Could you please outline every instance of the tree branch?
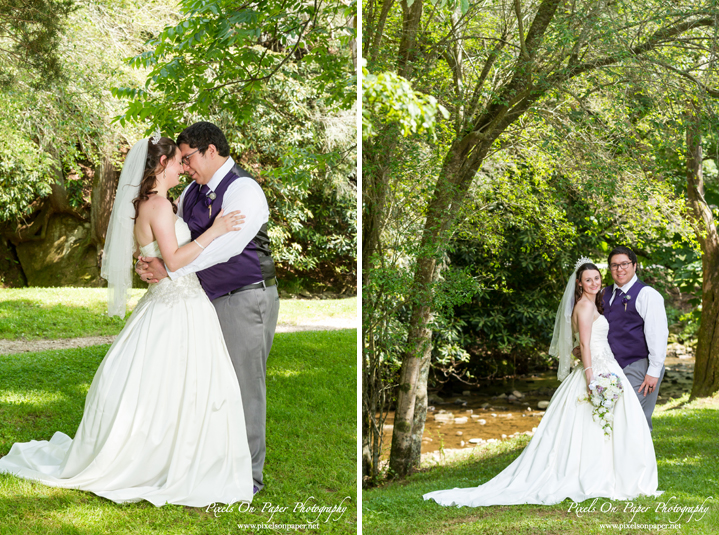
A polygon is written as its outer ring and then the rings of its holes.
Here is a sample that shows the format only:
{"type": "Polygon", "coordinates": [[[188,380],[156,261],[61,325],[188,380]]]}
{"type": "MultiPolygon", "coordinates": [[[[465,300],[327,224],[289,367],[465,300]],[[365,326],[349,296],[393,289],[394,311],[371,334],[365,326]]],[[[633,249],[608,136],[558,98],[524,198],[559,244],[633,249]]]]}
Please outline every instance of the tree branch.
{"type": "Polygon", "coordinates": [[[715,25],[717,19],[709,17],[692,21],[688,21],[669,27],[659,29],[643,43],[629,49],[625,55],[612,55],[579,64],[556,73],[548,77],[545,84],[551,87],[584,73],[606,66],[617,63],[627,56],[638,56],[657,48],[660,44],[669,40],[673,37],[695,28],[715,25]]]}
{"type": "Polygon", "coordinates": [[[518,26],[518,32],[521,52],[523,57],[528,61],[531,59],[526,47],[524,36],[524,30],[521,9],[520,0],[514,0],[514,5],[515,13],[517,18],[518,26]]]}
{"type": "Polygon", "coordinates": [[[650,60],[654,63],[671,71],[676,73],[697,85],[701,89],[707,93],[710,96],[714,98],[719,98],[719,90],[710,88],[700,81],[695,77],[688,72],[680,70],[674,67],[673,66],[657,60],[650,60]]]}
{"type": "Polygon", "coordinates": [[[293,48],[269,74],[261,77],[254,77],[249,79],[232,81],[209,88],[206,88],[205,91],[214,91],[221,88],[232,85],[241,84],[249,85],[251,83],[269,79],[276,74],[279,70],[295,53],[305,34],[310,23],[316,20],[319,12],[317,8],[317,0],[314,0],[314,16],[309,18],[303,26],[301,31],[293,48]]]}

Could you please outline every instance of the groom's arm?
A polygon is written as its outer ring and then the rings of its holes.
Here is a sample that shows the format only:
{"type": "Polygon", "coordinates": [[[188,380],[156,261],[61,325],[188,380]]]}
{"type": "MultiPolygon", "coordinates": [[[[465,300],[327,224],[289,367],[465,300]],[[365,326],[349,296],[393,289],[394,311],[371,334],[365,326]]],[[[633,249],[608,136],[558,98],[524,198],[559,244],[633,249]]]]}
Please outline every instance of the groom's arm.
{"type": "Polygon", "coordinates": [[[644,330],[645,338],[649,352],[649,364],[647,375],[656,378],[660,377],[666,356],[668,337],[668,326],[663,297],[655,289],[645,286],[637,297],[636,306],[637,311],[644,320],[644,330]]]}
{"type": "Polygon", "coordinates": [[[266,199],[261,187],[250,177],[241,177],[229,186],[224,196],[222,206],[226,213],[238,210],[245,216],[244,225],[240,231],[228,233],[216,239],[192,262],[186,266],[174,272],[167,272],[171,279],[175,279],[181,276],[206,269],[216,264],[224,262],[241,253],[250,241],[256,236],[263,224],[268,223],[269,211],[266,199]]]}

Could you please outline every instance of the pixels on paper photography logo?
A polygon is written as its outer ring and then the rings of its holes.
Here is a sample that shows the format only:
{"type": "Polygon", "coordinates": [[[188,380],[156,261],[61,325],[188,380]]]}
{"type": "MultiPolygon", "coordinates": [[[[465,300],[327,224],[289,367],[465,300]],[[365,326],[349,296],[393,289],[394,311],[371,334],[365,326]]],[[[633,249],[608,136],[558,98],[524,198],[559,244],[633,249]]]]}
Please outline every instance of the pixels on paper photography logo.
{"type": "Polygon", "coordinates": [[[620,523],[604,524],[600,525],[601,529],[639,529],[672,530],[679,529],[684,523],[701,521],[704,517],[712,504],[713,496],[706,497],[700,505],[684,505],[675,495],[667,498],[658,497],[656,504],[641,504],[630,501],[607,501],[599,503],[599,498],[595,498],[589,505],[584,505],[574,502],[568,508],[568,513],[573,513],[579,518],[589,515],[597,515],[599,519],[604,514],[622,514],[628,517],[620,523]],[[642,514],[653,512],[655,515],[654,524],[643,524],[643,528],[635,522],[637,514],[642,514]]]}
{"type": "Polygon", "coordinates": [[[237,527],[242,530],[262,530],[266,529],[294,531],[312,529],[319,529],[321,525],[339,521],[347,511],[350,499],[348,495],[338,503],[328,505],[318,504],[314,496],[310,496],[303,501],[292,502],[287,505],[274,503],[269,501],[257,503],[241,502],[230,504],[212,504],[206,507],[205,513],[211,514],[216,518],[228,514],[239,514],[269,515],[260,522],[248,523],[238,523],[237,527]]]}

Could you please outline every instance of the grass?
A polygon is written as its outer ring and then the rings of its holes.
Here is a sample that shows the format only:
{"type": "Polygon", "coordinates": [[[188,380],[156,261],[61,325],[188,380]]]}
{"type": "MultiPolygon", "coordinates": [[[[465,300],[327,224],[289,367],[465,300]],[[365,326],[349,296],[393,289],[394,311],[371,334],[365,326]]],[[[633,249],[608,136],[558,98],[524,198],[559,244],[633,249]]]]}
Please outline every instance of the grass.
{"type": "MultiPolygon", "coordinates": [[[[0,339],[51,339],[90,336],[118,335],[124,325],[124,320],[116,317],[110,318],[106,316],[107,306],[107,289],[99,288],[25,288],[21,289],[0,289],[0,339]]],[[[304,322],[343,317],[357,318],[357,298],[330,300],[298,300],[282,299],[279,320],[283,324],[296,325],[304,322]]],[[[145,289],[133,289],[128,304],[128,316],[144,293],[145,289]]]]}
{"type": "Polygon", "coordinates": [[[348,318],[357,318],[357,297],[350,297],[352,298],[319,300],[311,299],[290,299],[281,301],[279,322],[291,325],[296,325],[310,321],[319,321],[327,319],[348,318]]]}
{"type": "MultiPolygon", "coordinates": [[[[422,499],[423,494],[434,490],[474,486],[488,481],[513,461],[530,440],[526,436],[510,439],[481,450],[469,459],[421,471],[404,480],[363,492],[363,534],[402,535],[423,534],[556,534],[563,533],[579,535],[601,533],[625,534],[674,533],[701,535],[719,533],[719,475],[717,471],[718,451],[716,438],[719,434],[719,395],[689,403],[687,395],[656,408],[653,418],[654,429],[653,436],[658,463],[659,489],[666,492],[659,498],[642,497],[630,502],[612,502],[608,499],[598,499],[594,505],[595,511],[578,516],[574,510],[569,511],[570,499],[551,507],[534,505],[448,508],[422,499]],[[703,505],[709,508],[702,518],[698,512],[690,521],[688,512],[677,522],[679,514],[657,510],[660,502],[687,507],[703,505]],[[634,516],[634,527],[602,529],[601,524],[629,524],[633,518],[627,503],[647,508],[634,516]],[[647,524],[669,524],[673,521],[682,527],[675,529],[641,528],[647,524]],[[602,505],[607,508],[614,504],[616,512],[601,512],[602,505]]],[[[589,507],[593,502],[588,499],[581,507],[589,507]]]]}
{"type": "MultiPolygon", "coordinates": [[[[287,508],[285,512],[275,512],[271,522],[277,524],[304,524],[316,520],[318,513],[292,512],[297,502],[329,507],[341,505],[348,508],[341,516],[337,512],[327,521],[327,514],[320,515],[318,529],[306,529],[304,533],[343,534],[357,532],[356,485],[356,330],[277,333],[268,362],[267,379],[268,402],[267,429],[268,452],[265,468],[265,488],[253,501],[254,512],[240,512],[237,504],[227,512],[214,513],[205,509],[171,505],[158,508],[146,502],[119,505],[88,492],[48,487],[5,474],[0,475],[0,535],[33,534],[43,535],[148,534],[216,535],[262,533],[286,533],[291,530],[242,528],[237,525],[270,522],[272,509],[287,508]]],[[[0,454],[6,454],[13,443],[49,439],[57,430],[73,436],[81,419],[85,398],[94,374],[109,345],[86,348],[0,356],[0,454]]]]}

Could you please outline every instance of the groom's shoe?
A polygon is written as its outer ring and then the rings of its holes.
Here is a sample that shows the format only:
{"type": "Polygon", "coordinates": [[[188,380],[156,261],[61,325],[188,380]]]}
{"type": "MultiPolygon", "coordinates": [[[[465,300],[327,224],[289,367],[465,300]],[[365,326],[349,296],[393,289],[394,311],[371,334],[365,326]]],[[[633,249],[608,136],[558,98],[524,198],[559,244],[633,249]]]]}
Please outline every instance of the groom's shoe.
{"type": "Polygon", "coordinates": [[[255,485],[253,485],[253,496],[259,492],[261,490],[255,485]]]}

